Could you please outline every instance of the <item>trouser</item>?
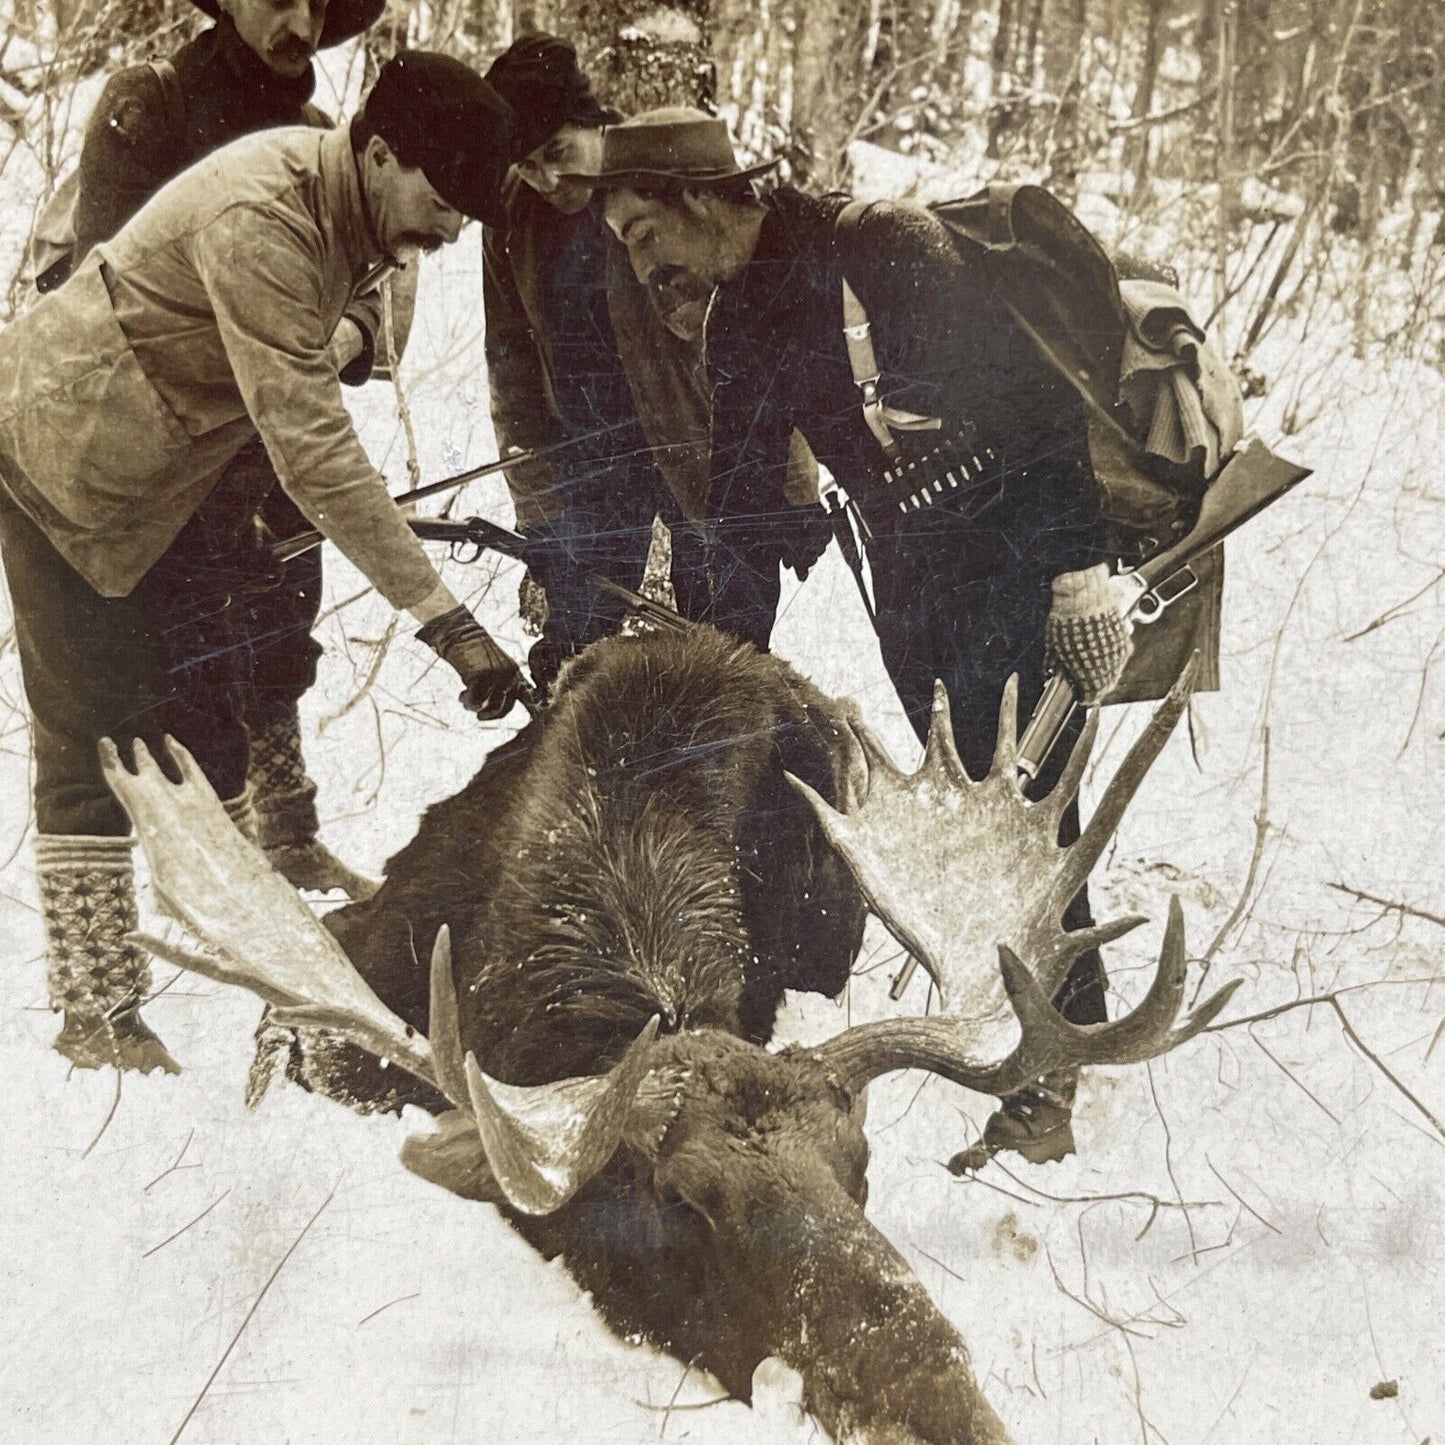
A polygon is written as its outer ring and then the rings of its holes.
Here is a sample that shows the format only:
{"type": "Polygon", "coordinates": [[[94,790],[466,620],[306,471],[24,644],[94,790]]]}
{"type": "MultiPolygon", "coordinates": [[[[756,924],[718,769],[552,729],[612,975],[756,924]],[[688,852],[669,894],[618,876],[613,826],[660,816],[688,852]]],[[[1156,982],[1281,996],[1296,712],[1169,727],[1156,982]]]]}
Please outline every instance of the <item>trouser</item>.
{"type": "MultiPolygon", "coordinates": [[[[969,776],[982,780],[992,764],[1002,691],[1010,675],[1017,673],[1020,732],[1043,688],[1043,634],[1050,603],[1052,577],[1088,560],[1065,557],[1017,536],[1016,518],[1006,528],[991,524],[987,516],[969,521],[936,507],[908,515],[906,528],[874,539],[869,546],[882,659],[919,741],[927,740],[935,679],[942,679],[949,698],[955,742],[969,776]]],[[[1105,973],[1097,949],[1080,954],[1054,999],[1059,1009],[1074,1023],[1105,1021],[1105,973]]],[[[1080,725],[1076,720],[1028,792],[1041,797],[1056,783],[1080,725]]],[[[1072,900],[1062,919],[1066,931],[1093,924],[1086,887],[1072,900]]],[[[1078,838],[1081,824],[1076,800],[1062,816],[1059,842],[1066,845],[1078,838]]]]}
{"type": "Polygon", "coordinates": [[[548,686],[561,662],[598,638],[619,631],[628,613],[626,601],[587,580],[591,572],[636,592],[641,585],[652,542],[654,518],[660,517],[670,530],[672,553],[671,578],[679,614],[690,619],[703,616],[710,599],[704,541],[699,531],[686,521],[669,492],[626,477],[606,472],[566,489],[563,510],[558,518],[530,529],[529,566],[548,597],[548,618],[529,661],[537,685],[548,686]]]}
{"type": "Polygon", "coordinates": [[[292,707],[313,679],[319,649],[309,636],[320,596],[319,564],[313,555],[278,572],[266,566],[254,523],[259,508],[281,528],[293,524],[285,497],[270,497],[276,481],[257,443],[237,456],[207,500],[128,597],[104,598],[70,566],[10,496],[0,473],[0,538],[25,688],[33,719],[37,828],[45,835],[124,836],[130,822],[100,774],[98,739],[112,737],[126,754],[132,739],[141,738],[154,753],[168,733],[191,750],[221,799],[236,798],[246,788],[248,720],[258,727],[292,707]]]}

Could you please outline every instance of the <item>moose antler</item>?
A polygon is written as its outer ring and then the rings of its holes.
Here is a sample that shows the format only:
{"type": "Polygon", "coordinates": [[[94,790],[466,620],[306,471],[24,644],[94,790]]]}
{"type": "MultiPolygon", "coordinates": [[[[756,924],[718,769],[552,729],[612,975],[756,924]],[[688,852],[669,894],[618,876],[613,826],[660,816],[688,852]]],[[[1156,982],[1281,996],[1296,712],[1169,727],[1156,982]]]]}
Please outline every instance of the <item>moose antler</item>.
{"type": "Polygon", "coordinates": [[[1073,932],[1063,930],[1063,913],[1084,883],[1186,705],[1194,669],[1188,666],[1118,770],[1077,842],[1058,843],[1060,820],[1079,787],[1097,726],[1091,717],[1052,792],[1035,803],[1024,795],[1017,767],[1017,684],[1013,678],[1004,689],[993,765],[978,783],[968,776],[954,744],[947,695],[939,683],[924,760],[917,773],[903,774],[867,728],[855,723],[850,731],[868,774],[861,802],[846,814],[835,810],[801,780],[789,778],[810,803],[829,838],[848,863],[878,918],[929,971],[940,991],[944,1012],[933,1018],[882,1021],[850,1029],[816,1051],[856,1087],[891,1069],[926,1068],[983,1092],[1003,1094],[1063,1064],[1139,1061],[1167,1051],[1205,1027],[1233,992],[1226,987],[1174,1028],[1183,995],[1186,962],[1182,913],[1172,904],[1160,966],[1146,999],[1134,1012],[1112,1025],[1072,1026],[1049,1003],[1074,960],[1084,950],[1120,937],[1145,921],[1137,915],[1073,932]],[[973,1054],[1013,1018],[1023,1030],[1016,1047],[995,1062],[980,1062],[973,1054]]]}
{"type": "MultiPolygon", "coordinates": [[[[389,1060],[436,1087],[471,1118],[480,1137],[468,1162],[490,1174],[469,1191],[508,1202],[523,1212],[544,1213],[563,1204],[612,1157],[631,1118],[659,1021],[654,1020],[609,1074],[518,1090],[487,1077],[470,1054],[463,1058],[448,928],[440,928],[431,955],[431,1041],[387,1009],[300,896],[236,828],[188,750],[168,737],[165,752],[181,779],[172,783],[141,741],[135,741],[136,771],[127,770],[109,739],[99,745],[104,776],[131,818],[149,864],[157,900],[201,942],[199,950],[140,933],[135,939],[158,956],[212,980],[246,988],[273,1006],[273,1020],[283,1026],[328,1029],[375,1056],[389,1060]]],[[[444,1183],[423,1137],[403,1156],[417,1171],[444,1183]]],[[[442,1136],[450,1166],[464,1158],[454,1121],[442,1136]]]]}

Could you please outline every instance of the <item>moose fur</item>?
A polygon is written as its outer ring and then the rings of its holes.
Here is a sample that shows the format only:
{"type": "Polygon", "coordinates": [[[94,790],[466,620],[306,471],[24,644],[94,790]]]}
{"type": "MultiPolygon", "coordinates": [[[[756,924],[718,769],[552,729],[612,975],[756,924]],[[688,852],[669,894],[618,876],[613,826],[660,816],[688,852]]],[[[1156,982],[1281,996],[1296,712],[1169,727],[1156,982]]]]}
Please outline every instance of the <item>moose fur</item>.
{"type": "MultiPolygon", "coordinates": [[[[934,1445],[993,1445],[1005,1436],[970,1374],[965,1347],[901,1258],[864,1219],[868,1151],[855,1098],[811,1053],[765,1051],[784,988],[840,993],[860,942],[866,909],[858,887],[785,770],[837,803],[845,785],[838,708],[780,662],[704,627],[688,634],[599,641],[564,673],[549,713],[493,755],[462,792],[426,812],[415,840],[392,860],[378,895],[330,916],[332,932],[384,1002],[420,1031],[428,1028],[427,952],[440,925],[449,925],[463,1045],[491,1077],[520,1086],[604,1073],[657,1015],[656,1067],[680,1080],[671,1120],[647,1150],[624,1146],[565,1206],[541,1218],[507,1210],[514,1225],[547,1257],[560,1255],[612,1325],[707,1367],[744,1399],[760,1359],[777,1354],[803,1372],[807,1403],[840,1438],[934,1445]]],[[[455,1113],[403,1155],[414,1170],[462,1194],[492,1199],[475,1128],[455,1113]]],[[[396,1076],[353,1054],[346,1090],[397,1101],[396,1076]]],[[[444,1110],[442,1098],[418,1084],[410,1098],[444,1110]]]]}

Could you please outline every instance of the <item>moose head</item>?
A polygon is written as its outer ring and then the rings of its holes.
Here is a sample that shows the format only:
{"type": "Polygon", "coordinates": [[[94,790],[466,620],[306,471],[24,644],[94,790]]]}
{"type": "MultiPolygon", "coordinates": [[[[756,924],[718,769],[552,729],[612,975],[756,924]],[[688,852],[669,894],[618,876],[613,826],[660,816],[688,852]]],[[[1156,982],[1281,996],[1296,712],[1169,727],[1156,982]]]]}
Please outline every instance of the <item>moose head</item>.
{"type": "Polygon", "coordinates": [[[807,1405],[835,1438],[891,1445],[1002,1445],[1009,1437],[974,1379],[965,1345],[899,1254],[865,1219],[867,1150],[861,1111],[868,1083],[894,1070],[926,1069],[973,1090],[1001,1096],[1058,1067],[1143,1062],[1186,1042],[1219,1014],[1232,985],[1180,1018],[1187,969],[1182,913],[1172,902],[1159,965],[1143,1001],[1115,1023],[1071,1025],[1049,1003],[1077,954],[1139,925],[1138,917],[1067,933],[1060,922],[1186,704],[1190,678],[1186,673],[1133,746],[1076,843],[1058,844],[1060,815],[1079,789],[1095,730],[1089,722],[1052,794],[1030,802],[1018,781],[1015,687],[1005,689],[992,768],[981,781],[969,778],[955,749],[946,696],[940,687],[922,767],[905,775],[867,728],[837,708],[844,785],[836,807],[793,778],[879,919],[932,975],[944,1007],[931,1017],[884,1019],[850,1028],[816,1047],[771,1051],[713,1027],[663,1033],[655,1017],[607,1073],[522,1087],[489,1076],[462,1037],[448,930],[439,931],[432,952],[428,1037],[389,1011],[296,894],[236,830],[185,750],[171,744],[176,784],[138,743],[134,773],[106,750],[106,775],[135,822],[161,903],[194,935],[195,945],[143,938],[155,954],[213,979],[246,987],[272,1005],[276,1023],[327,1029],[431,1084],[455,1105],[435,1133],[410,1140],[402,1157],[411,1170],[468,1197],[499,1204],[543,1250],[565,1252],[574,1273],[606,1309],[689,1359],[697,1358],[742,1395],[759,1359],[773,1354],[801,1373],[807,1405]]]}

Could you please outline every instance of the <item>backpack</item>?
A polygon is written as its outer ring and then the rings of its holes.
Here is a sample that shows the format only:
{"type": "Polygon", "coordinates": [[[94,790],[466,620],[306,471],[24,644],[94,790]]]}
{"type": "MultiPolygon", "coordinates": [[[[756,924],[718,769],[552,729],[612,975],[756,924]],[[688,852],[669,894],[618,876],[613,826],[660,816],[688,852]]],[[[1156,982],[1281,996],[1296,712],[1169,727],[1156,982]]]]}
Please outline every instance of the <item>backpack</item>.
{"type": "MultiPolygon", "coordinates": [[[[1184,534],[1193,523],[1204,491],[1240,438],[1242,413],[1237,385],[1189,315],[1169,273],[1109,254],[1064,204],[1040,186],[995,183],[965,199],[937,202],[928,208],[948,228],[956,246],[983,274],[1047,361],[1085,401],[1091,452],[1120,556],[1133,561],[1184,534]]],[[[867,318],[845,281],[845,327],[854,332],[867,318]]],[[[838,217],[840,229],[856,227],[869,203],[854,201],[838,217]]]]}
{"type": "MultiPolygon", "coordinates": [[[[947,227],[958,250],[978,268],[1047,362],[1069,383],[1086,405],[1091,456],[1114,554],[1131,566],[1182,537],[1193,526],[1205,491],[1241,438],[1243,421],[1240,391],[1224,361],[1209,347],[1174,286],[1173,274],[1110,255],[1065,205],[1041,186],[995,183],[967,198],[935,203],[928,208],[947,227]]],[[[1202,653],[1196,690],[1217,689],[1223,555],[1215,552],[1197,566],[1198,582],[1193,594],[1150,629],[1146,646],[1136,633],[1135,654],[1111,702],[1162,697],[1193,649],[1202,653]]],[[[868,425],[889,455],[888,424],[911,430],[932,420],[893,413],[877,399],[878,368],[873,356],[867,314],[844,279],[845,338],[868,425]]],[[[855,227],[870,203],[853,200],[837,218],[840,231],[855,227]]]]}
{"type": "MultiPolygon", "coordinates": [[[[77,234],[76,217],[79,194],[79,166],[77,162],[61,179],[37,217],[27,249],[28,266],[35,295],[43,295],[58,288],[69,276],[74,266],[74,252],[77,234]]],[[[162,89],[168,127],[184,129],[187,118],[186,104],[175,65],[168,59],[147,62],[162,89]]]]}

